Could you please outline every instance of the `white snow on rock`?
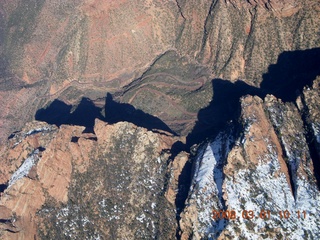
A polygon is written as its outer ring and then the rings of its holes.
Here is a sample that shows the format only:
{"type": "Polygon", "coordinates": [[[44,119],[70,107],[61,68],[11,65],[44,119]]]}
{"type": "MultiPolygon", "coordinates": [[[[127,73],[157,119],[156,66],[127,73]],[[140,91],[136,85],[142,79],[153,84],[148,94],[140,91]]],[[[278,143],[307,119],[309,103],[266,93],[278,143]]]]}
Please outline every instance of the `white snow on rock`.
{"type": "Polygon", "coordinates": [[[271,230],[278,229],[279,234],[284,238],[292,239],[320,239],[320,228],[319,223],[320,217],[317,212],[320,206],[320,196],[318,192],[305,181],[299,181],[297,192],[297,200],[295,200],[287,183],[285,175],[274,176],[274,171],[270,166],[272,164],[261,164],[254,170],[240,170],[233,179],[226,179],[226,191],[228,195],[228,205],[237,211],[237,218],[234,223],[228,225],[227,230],[241,236],[252,239],[259,239],[259,237],[266,227],[271,230]],[[247,220],[243,218],[242,213],[244,210],[249,211],[253,211],[255,218],[247,220]],[[260,218],[261,210],[270,211],[270,218],[260,218]],[[290,214],[290,218],[281,218],[281,213],[287,210],[290,214]],[[304,218],[303,211],[306,211],[306,218],[304,218]],[[247,229],[249,224],[251,224],[251,229],[247,229]],[[309,234],[307,238],[306,232],[309,234]]]}
{"type": "Polygon", "coordinates": [[[320,228],[319,223],[320,217],[317,212],[320,206],[320,195],[315,184],[299,177],[295,179],[297,188],[295,199],[284,173],[280,172],[280,164],[276,152],[271,145],[268,145],[269,153],[265,154],[254,169],[241,169],[231,178],[225,178],[226,193],[228,200],[228,207],[237,211],[237,217],[234,221],[229,223],[225,229],[236,235],[249,239],[259,239],[263,234],[265,238],[270,235],[265,234],[265,230],[272,232],[282,239],[320,239],[320,228]],[[244,211],[253,211],[254,219],[247,219],[242,215],[244,211]],[[270,211],[270,215],[265,218],[261,218],[262,211],[270,211]],[[288,218],[284,217],[284,211],[288,211],[288,218]]]}
{"type": "Polygon", "coordinates": [[[145,217],[146,217],[144,213],[143,213],[138,217],[135,218],[142,223],[144,222],[145,217]]]}
{"type": "Polygon", "coordinates": [[[212,210],[215,209],[219,210],[224,208],[224,205],[222,187],[224,175],[223,174],[223,167],[227,152],[229,152],[232,140],[228,138],[231,134],[220,133],[212,142],[207,144],[200,149],[196,158],[195,165],[195,174],[191,189],[190,204],[196,204],[198,210],[198,225],[195,227],[201,236],[206,236],[204,235],[215,236],[224,229],[226,222],[225,220],[220,220],[214,221],[212,218],[212,210]]]}
{"type": "Polygon", "coordinates": [[[9,179],[8,188],[9,188],[18,180],[22,178],[28,174],[30,170],[35,164],[38,159],[39,150],[35,150],[23,163],[11,177],[10,181],[9,179]]]}
{"type": "MultiPolygon", "coordinates": [[[[222,231],[238,238],[243,239],[320,239],[320,194],[315,182],[302,175],[293,174],[296,189],[294,195],[285,175],[281,170],[277,152],[272,144],[268,144],[268,151],[258,159],[257,165],[250,169],[239,169],[233,176],[224,176],[223,169],[233,141],[230,138],[230,134],[220,133],[216,138],[199,149],[195,162],[195,172],[187,204],[196,206],[197,221],[192,230],[198,234],[201,239],[217,239],[222,231]],[[228,220],[224,219],[216,220],[212,219],[212,210],[225,210],[227,209],[236,211],[236,218],[228,220]],[[251,211],[254,217],[246,220],[244,211],[251,211]],[[226,204],[223,199],[223,194],[228,199],[226,204]]],[[[301,160],[295,152],[291,150],[290,146],[285,146],[285,150],[289,158],[289,164],[298,164],[301,160]]],[[[297,166],[292,166],[293,169],[297,172],[297,166]]]]}
{"type": "Polygon", "coordinates": [[[48,127],[43,127],[41,128],[33,129],[29,131],[24,135],[27,136],[41,132],[46,132],[52,130],[48,127]]]}
{"type": "Polygon", "coordinates": [[[315,138],[316,136],[316,140],[320,145],[320,125],[315,125],[317,124],[312,123],[312,127],[314,132],[315,138]]]}

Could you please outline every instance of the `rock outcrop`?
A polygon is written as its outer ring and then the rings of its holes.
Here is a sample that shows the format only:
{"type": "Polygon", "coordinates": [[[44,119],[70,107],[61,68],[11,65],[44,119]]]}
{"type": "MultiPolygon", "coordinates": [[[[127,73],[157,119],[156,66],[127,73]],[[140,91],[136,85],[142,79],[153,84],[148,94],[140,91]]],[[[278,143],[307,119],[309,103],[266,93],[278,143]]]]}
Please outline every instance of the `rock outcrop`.
{"type": "MultiPolygon", "coordinates": [[[[304,122],[296,105],[289,103],[285,103],[268,94],[263,102],[259,97],[248,96],[241,99],[241,116],[242,130],[237,138],[232,133],[231,128],[220,133],[216,137],[201,148],[195,161],[195,170],[189,195],[186,204],[187,206],[182,214],[180,222],[181,234],[181,239],[204,239],[208,238],[229,239],[240,238],[253,239],[266,238],[270,239],[281,238],[311,239],[320,237],[318,208],[320,196],[319,185],[315,177],[320,173],[315,171],[314,165],[318,165],[314,156],[310,156],[309,143],[305,136],[304,122]]],[[[318,96],[310,94],[309,103],[314,102],[318,96]]],[[[309,89],[311,94],[316,88],[309,89]]],[[[319,122],[315,121],[312,126],[319,122]]]]}
{"type": "Polygon", "coordinates": [[[173,239],[176,231],[175,208],[167,202],[163,194],[170,148],[177,138],[165,133],[154,133],[138,127],[130,123],[122,122],[111,125],[96,119],[94,133],[83,133],[84,127],[63,125],[58,128],[54,126],[40,122],[33,122],[27,125],[22,131],[15,134],[1,150],[1,158],[6,160],[1,171],[1,184],[8,184],[0,199],[1,218],[0,227],[1,239],[31,239],[35,238],[64,239],[75,238],[88,239],[94,238],[138,239],[173,239]]]}
{"type": "Polygon", "coordinates": [[[93,133],[86,133],[85,127],[68,125],[55,126],[42,122],[30,122],[19,132],[13,133],[8,142],[1,147],[1,158],[4,163],[0,173],[0,183],[7,188],[1,193],[0,204],[0,234],[3,239],[28,239],[36,237],[41,239],[96,238],[112,238],[173,239],[177,236],[181,239],[232,239],[236,236],[241,238],[288,238],[307,239],[318,238],[320,230],[318,225],[319,217],[317,211],[320,202],[318,156],[318,138],[319,112],[318,103],[319,79],[315,79],[313,86],[306,86],[295,103],[285,102],[269,94],[263,100],[257,96],[248,95],[241,98],[241,114],[238,122],[229,122],[224,130],[219,133],[211,140],[198,146],[193,146],[191,153],[184,152],[176,153],[175,158],[171,160],[175,144],[182,144],[183,139],[162,131],[153,132],[126,122],[111,124],[96,119],[93,133]],[[191,181],[188,197],[185,195],[189,177],[191,181]],[[188,169],[193,160],[192,172],[188,169]]]}

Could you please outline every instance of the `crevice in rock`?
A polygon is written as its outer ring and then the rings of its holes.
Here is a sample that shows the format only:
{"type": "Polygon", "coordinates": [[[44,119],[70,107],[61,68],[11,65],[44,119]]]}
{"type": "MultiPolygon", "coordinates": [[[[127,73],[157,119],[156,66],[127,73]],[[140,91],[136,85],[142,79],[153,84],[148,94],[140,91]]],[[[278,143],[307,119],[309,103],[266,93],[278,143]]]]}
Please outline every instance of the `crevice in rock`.
{"type": "Polygon", "coordinates": [[[186,201],[189,195],[189,191],[191,186],[193,177],[195,172],[194,165],[194,160],[197,156],[197,149],[202,147],[206,144],[202,143],[201,144],[192,146],[191,150],[191,154],[189,159],[186,163],[182,170],[178,180],[178,190],[175,201],[176,211],[177,228],[176,233],[176,239],[179,240],[181,239],[180,232],[181,231],[180,224],[181,214],[185,208],[186,204],[186,201]]]}
{"type": "MultiPolygon", "coordinates": [[[[192,167],[192,160],[190,161],[188,161],[183,168],[179,177],[178,184],[178,194],[177,192],[175,203],[177,211],[177,219],[179,222],[180,218],[180,214],[183,210],[185,206],[185,201],[187,198],[190,186],[191,186],[191,182],[193,174],[190,174],[192,167]]],[[[194,155],[193,157],[190,158],[194,158],[194,155]]]]}
{"type": "Polygon", "coordinates": [[[292,165],[288,162],[288,160],[289,156],[287,154],[285,150],[285,147],[283,143],[279,137],[280,146],[281,144],[282,152],[283,156],[285,156],[285,161],[284,161],[288,169],[289,180],[290,182],[290,186],[289,186],[292,193],[294,199],[296,200],[297,188],[296,183],[297,173],[297,169],[293,169],[292,165]]]}
{"type": "Polygon", "coordinates": [[[97,137],[90,137],[86,138],[86,139],[94,141],[97,141],[97,137]]]}
{"type": "Polygon", "coordinates": [[[75,137],[74,135],[71,139],[71,142],[76,143],[78,142],[79,138],[80,137],[75,137]]]}
{"type": "Polygon", "coordinates": [[[256,6],[249,10],[251,16],[250,23],[250,28],[243,48],[247,50],[243,52],[243,55],[244,59],[248,58],[244,55],[248,54],[245,52],[252,52],[253,44],[252,45],[253,37],[253,31],[254,31],[257,20],[257,8],[256,6]]]}
{"type": "Polygon", "coordinates": [[[7,189],[8,185],[9,184],[0,184],[0,193],[2,193],[7,189]]]}
{"type": "Polygon", "coordinates": [[[16,132],[11,133],[8,138],[8,140],[9,140],[15,137],[16,133],[20,132],[18,131],[14,131],[16,132]]]}
{"type": "Polygon", "coordinates": [[[178,8],[178,10],[181,16],[184,20],[186,20],[185,16],[183,14],[182,9],[180,5],[179,0],[176,0],[176,4],[178,8]]]}
{"type": "MultiPolygon", "coordinates": [[[[180,239],[180,234],[179,236],[180,228],[180,222],[179,222],[181,218],[180,215],[183,210],[185,207],[185,201],[187,198],[192,178],[192,174],[190,174],[192,166],[192,161],[187,161],[182,170],[179,177],[178,182],[178,191],[176,195],[175,201],[176,215],[177,226],[176,233],[176,239],[180,239]]],[[[174,160],[180,152],[184,151],[188,151],[188,149],[186,149],[186,145],[182,142],[180,141],[176,141],[172,146],[170,150],[170,157],[169,161],[174,161],[174,160]]],[[[164,187],[164,191],[167,191],[170,177],[170,171],[168,171],[166,175],[166,179],[164,187]]],[[[193,155],[190,157],[194,157],[193,155]]],[[[167,166],[169,165],[168,163],[167,166]]]]}
{"type": "MultiPolygon", "coordinates": [[[[225,130],[221,131],[222,136],[221,137],[221,150],[222,151],[217,154],[215,154],[215,149],[211,147],[213,153],[216,160],[216,164],[213,170],[214,181],[216,185],[218,192],[218,197],[223,209],[219,209],[221,210],[227,210],[226,202],[224,198],[223,197],[223,184],[225,179],[224,168],[226,166],[227,162],[228,153],[233,147],[238,136],[238,132],[234,129],[234,124],[228,124],[225,130]],[[229,136],[234,136],[230,139],[229,136]]],[[[224,227],[228,225],[229,221],[228,219],[217,219],[216,222],[217,234],[216,236],[218,239],[224,227]],[[222,230],[219,226],[223,226],[222,230]]]]}
{"type": "Polygon", "coordinates": [[[211,25],[212,20],[213,22],[213,18],[214,16],[212,14],[213,9],[216,5],[218,2],[217,0],[213,0],[211,4],[207,15],[203,26],[203,34],[201,47],[199,56],[203,56],[204,48],[205,50],[206,43],[208,40],[208,32],[209,34],[208,26],[211,25]]]}
{"type": "Polygon", "coordinates": [[[39,152],[42,152],[46,150],[46,148],[45,148],[41,146],[38,148],[39,152]]]}
{"type": "Polygon", "coordinates": [[[297,173],[297,169],[293,169],[292,165],[288,162],[288,160],[289,156],[287,154],[285,150],[285,147],[283,143],[279,137],[279,141],[282,149],[282,154],[285,158],[284,161],[286,166],[288,170],[289,179],[290,185],[289,187],[292,193],[294,199],[296,200],[297,188],[296,183],[297,173]]]}

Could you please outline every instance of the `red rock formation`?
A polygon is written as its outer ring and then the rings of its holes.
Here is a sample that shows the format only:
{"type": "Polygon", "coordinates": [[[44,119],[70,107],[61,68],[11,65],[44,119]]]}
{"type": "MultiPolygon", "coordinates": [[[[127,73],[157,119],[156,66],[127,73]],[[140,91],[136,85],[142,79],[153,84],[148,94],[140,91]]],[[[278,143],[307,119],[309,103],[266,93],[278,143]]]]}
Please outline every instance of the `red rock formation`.
{"type": "Polygon", "coordinates": [[[175,233],[175,220],[174,207],[167,204],[164,197],[159,194],[163,191],[166,169],[166,162],[169,156],[165,151],[171,148],[172,144],[178,139],[167,133],[154,133],[125,122],[110,125],[97,119],[95,126],[95,134],[82,133],[85,127],[62,125],[59,129],[53,126],[39,122],[33,122],[27,125],[21,132],[17,133],[1,150],[6,168],[1,168],[1,184],[6,183],[9,179],[9,185],[0,198],[1,219],[4,223],[0,225],[0,233],[3,239],[29,239],[37,237],[46,238],[59,237],[61,233],[77,238],[86,234],[91,234],[104,238],[109,237],[111,233],[116,234],[117,238],[145,236],[154,236],[158,235],[168,239],[173,237],[175,233]],[[79,218],[88,229],[77,233],[70,227],[79,218]],[[68,226],[64,226],[65,217],[71,221],[68,226]],[[167,232],[157,233],[160,229],[167,229],[167,232]],[[112,202],[114,206],[110,208],[112,202]]]}

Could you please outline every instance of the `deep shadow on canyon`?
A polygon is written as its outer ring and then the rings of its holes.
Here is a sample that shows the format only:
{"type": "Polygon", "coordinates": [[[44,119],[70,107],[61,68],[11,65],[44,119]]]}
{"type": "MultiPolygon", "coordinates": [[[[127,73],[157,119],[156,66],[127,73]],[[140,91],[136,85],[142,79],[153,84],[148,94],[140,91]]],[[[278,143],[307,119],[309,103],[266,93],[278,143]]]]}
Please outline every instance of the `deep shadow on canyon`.
{"type": "Polygon", "coordinates": [[[107,93],[105,100],[105,105],[104,109],[97,107],[89,98],[82,98],[80,102],[73,112],[73,107],[57,99],[52,102],[48,107],[38,110],[35,116],[35,119],[59,126],[63,124],[78,125],[86,127],[85,132],[93,132],[94,123],[96,118],[112,124],[122,121],[130,122],[140,127],[143,127],[149,130],[162,130],[176,135],[176,133],[169,128],[163,121],[158,118],[144,112],[127,103],[119,103],[115,101],[110,93],[107,93]],[[103,116],[102,112],[106,113],[103,116]]]}
{"type": "Polygon", "coordinates": [[[0,193],[4,192],[4,190],[9,186],[6,184],[0,184],[0,193]]]}
{"type": "MultiPolygon", "coordinates": [[[[217,135],[218,132],[227,127],[231,123],[235,124],[241,132],[241,126],[238,122],[240,115],[240,97],[247,95],[256,95],[263,99],[267,94],[271,94],[285,102],[291,102],[295,103],[296,98],[302,91],[305,86],[311,86],[314,79],[320,75],[320,48],[313,49],[285,52],[279,55],[277,63],[269,66],[268,72],[262,75],[262,81],[259,88],[249,85],[243,81],[239,80],[233,83],[227,80],[217,79],[212,79],[213,97],[208,106],[198,111],[196,124],[193,129],[188,135],[186,139],[186,143],[178,142],[171,148],[172,160],[182,150],[189,151],[194,144],[198,144],[217,135]]],[[[106,100],[104,109],[105,115],[101,113],[103,109],[96,107],[90,99],[84,98],[73,112],[71,106],[56,99],[49,107],[37,111],[35,119],[58,125],[65,124],[81,125],[86,127],[86,131],[93,131],[94,119],[98,118],[109,123],[115,123],[121,121],[127,121],[150,130],[159,129],[175,134],[162,120],[135,108],[131,105],[126,103],[119,103],[113,100],[112,95],[108,93],[105,98],[106,100]]],[[[179,220],[179,214],[183,211],[190,186],[192,175],[192,160],[185,165],[179,178],[179,186],[175,204],[177,208],[177,220],[179,220]]],[[[320,161],[312,140],[313,136],[306,136],[314,166],[314,171],[319,187],[320,179],[320,161]]],[[[305,128],[311,128],[306,121],[307,117],[302,115],[302,119],[304,120],[305,128]]]]}
{"type": "MultiPolygon", "coordinates": [[[[234,124],[240,133],[241,131],[241,126],[238,121],[241,113],[240,98],[246,95],[256,95],[263,99],[267,94],[271,94],[285,102],[293,102],[295,105],[295,100],[302,91],[305,86],[311,86],[313,81],[320,75],[320,48],[315,48],[302,51],[284,52],[279,55],[277,63],[269,66],[267,73],[263,74],[261,83],[259,88],[249,85],[243,81],[239,80],[234,83],[221,79],[212,79],[213,94],[213,98],[208,106],[202,109],[198,113],[198,119],[192,131],[187,137],[186,146],[180,146],[181,149],[188,150],[195,144],[198,144],[206,139],[211,139],[224,129],[228,127],[228,124],[234,124]]],[[[179,179],[179,191],[176,198],[177,214],[179,221],[179,214],[183,211],[190,187],[192,176],[192,162],[185,164],[179,179]]],[[[314,166],[314,172],[319,187],[320,183],[320,161],[313,141],[314,137],[307,134],[306,137],[310,153],[314,166]]],[[[301,113],[305,129],[310,129],[305,116],[301,113]]],[[[178,149],[173,149],[174,156],[178,153],[178,149]]],[[[313,131],[307,131],[309,134],[313,131]]]]}
{"type": "MultiPolygon", "coordinates": [[[[174,147],[178,152],[180,148],[189,149],[193,144],[197,144],[208,138],[215,136],[229,121],[237,121],[240,113],[240,104],[239,99],[243,96],[248,95],[255,95],[263,98],[268,94],[272,94],[284,102],[295,102],[297,96],[301,93],[304,86],[311,85],[313,80],[320,74],[320,48],[306,50],[285,52],[279,55],[277,63],[269,66],[267,73],[263,74],[263,79],[259,88],[249,85],[243,81],[239,80],[233,83],[227,80],[217,79],[212,79],[213,98],[207,107],[199,110],[196,123],[192,131],[188,134],[185,146],[179,145],[174,147]]],[[[160,119],[144,112],[127,103],[119,103],[115,101],[110,93],[106,93],[104,109],[97,107],[89,98],[82,98],[80,102],[75,108],[57,99],[52,102],[48,107],[38,110],[35,116],[35,119],[59,126],[62,124],[68,124],[85,126],[88,131],[92,131],[94,124],[94,119],[97,118],[112,124],[121,121],[127,121],[150,130],[163,130],[171,133],[176,134],[173,130],[160,119]],[[105,113],[103,116],[102,111],[103,109],[105,113]]]]}
{"type": "Polygon", "coordinates": [[[267,94],[271,94],[285,102],[291,102],[295,103],[296,98],[302,91],[304,86],[311,86],[316,77],[320,75],[320,48],[316,48],[300,51],[284,52],[279,55],[277,63],[269,66],[267,73],[263,74],[261,83],[259,88],[249,85],[243,81],[239,80],[234,83],[227,80],[217,79],[212,79],[213,98],[208,106],[202,109],[198,113],[198,119],[194,128],[191,133],[187,136],[187,146],[188,148],[195,144],[200,142],[209,137],[215,136],[229,122],[238,120],[240,113],[240,97],[247,95],[255,95],[264,98],[267,94]]]}

